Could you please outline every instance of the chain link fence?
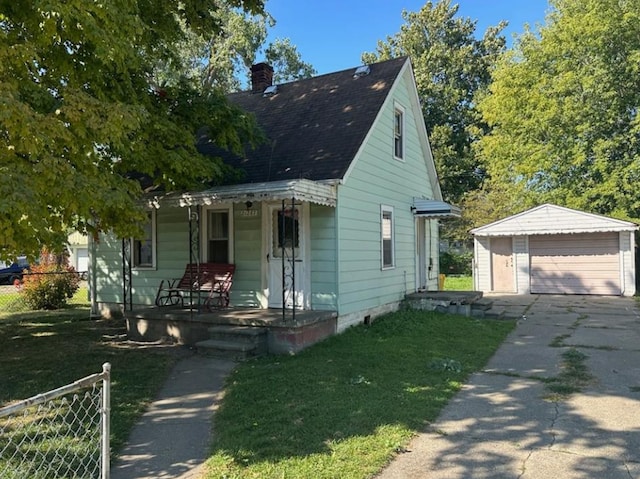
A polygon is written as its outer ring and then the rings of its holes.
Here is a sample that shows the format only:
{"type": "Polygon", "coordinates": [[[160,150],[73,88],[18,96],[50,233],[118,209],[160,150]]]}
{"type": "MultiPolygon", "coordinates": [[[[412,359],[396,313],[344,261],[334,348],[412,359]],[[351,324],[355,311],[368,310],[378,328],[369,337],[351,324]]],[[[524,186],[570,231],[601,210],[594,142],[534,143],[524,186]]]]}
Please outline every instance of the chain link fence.
{"type": "Polygon", "coordinates": [[[0,479],[86,479],[90,478],[109,479],[110,471],[109,455],[110,413],[110,363],[104,363],[102,373],[91,375],[65,386],[0,409],[0,479]]]}
{"type": "Polygon", "coordinates": [[[66,272],[45,273],[23,273],[20,280],[16,280],[12,283],[8,283],[5,277],[0,283],[0,313],[16,313],[28,311],[32,309],[24,293],[23,286],[25,278],[29,278],[44,277],[48,275],[67,275],[77,277],[79,282],[79,286],[78,293],[69,302],[84,303],[88,304],[87,279],[87,272],[66,272]]]}

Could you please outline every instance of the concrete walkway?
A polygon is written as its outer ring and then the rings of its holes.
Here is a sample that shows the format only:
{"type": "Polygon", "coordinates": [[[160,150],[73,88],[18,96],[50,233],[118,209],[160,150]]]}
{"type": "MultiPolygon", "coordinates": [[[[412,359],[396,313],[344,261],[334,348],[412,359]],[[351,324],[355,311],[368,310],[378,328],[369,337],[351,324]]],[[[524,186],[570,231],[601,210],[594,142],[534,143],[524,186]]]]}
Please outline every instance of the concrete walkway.
{"type": "Polygon", "coordinates": [[[212,437],[212,417],[222,397],[225,379],[235,366],[234,362],[226,360],[210,358],[193,354],[178,361],[160,394],[133,429],[127,445],[111,468],[111,479],[159,479],[163,478],[184,479],[195,479],[200,477],[203,463],[209,455],[209,447],[212,437]]]}
{"type": "Polygon", "coordinates": [[[520,318],[517,327],[494,355],[484,371],[473,375],[457,396],[445,408],[436,422],[412,441],[407,452],[398,456],[377,478],[382,479],[460,479],[507,478],[536,479],[543,478],[566,479],[580,478],[619,479],[640,478],[640,319],[635,300],[630,298],[608,297],[531,295],[527,296],[491,296],[497,308],[504,307],[508,316],[520,318]],[[572,346],[588,356],[585,363],[596,379],[581,392],[559,401],[545,399],[545,383],[540,379],[558,376],[561,354],[572,346]],[[560,347],[550,347],[551,342],[560,343],[560,347]]]}

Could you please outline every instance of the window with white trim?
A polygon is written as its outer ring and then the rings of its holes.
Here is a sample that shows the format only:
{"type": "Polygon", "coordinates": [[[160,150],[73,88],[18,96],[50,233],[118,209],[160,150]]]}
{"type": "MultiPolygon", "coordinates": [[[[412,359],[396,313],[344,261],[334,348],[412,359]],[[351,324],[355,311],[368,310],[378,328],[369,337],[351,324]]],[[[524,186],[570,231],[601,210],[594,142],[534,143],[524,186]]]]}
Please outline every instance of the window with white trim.
{"type": "Polygon", "coordinates": [[[147,214],[147,220],[143,226],[143,238],[131,238],[132,266],[138,269],[151,269],[156,267],[156,237],[155,233],[156,227],[156,210],[150,210],[147,214]]]}
{"type": "Polygon", "coordinates": [[[394,212],[392,207],[381,205],[381,268],[386,269],[395,268],[394,222],[394,212]]]}
{"type": "Polygon", "coordinates": [[[401,160],[405,159],[404,158],[404,110],[400,105],[395,105],[394,110],[394,158],[401,160]]]}
{"type": "Polygon", "coordinates": [[[230,263],[230,248],[231,244],[230,237],[230,214],[228,209],[223,210],[211,210],[208,212],[207,233],[207,261],[215,263],[230,263]]]}

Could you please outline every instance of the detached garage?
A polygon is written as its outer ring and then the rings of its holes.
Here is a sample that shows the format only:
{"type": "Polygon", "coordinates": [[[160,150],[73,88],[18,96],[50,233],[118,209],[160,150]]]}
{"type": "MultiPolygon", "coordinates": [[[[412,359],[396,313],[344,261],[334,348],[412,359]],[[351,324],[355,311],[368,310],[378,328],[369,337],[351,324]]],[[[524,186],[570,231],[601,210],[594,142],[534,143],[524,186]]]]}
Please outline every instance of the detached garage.
{"type": "Polygon", "coordinates": [[[631,296],[635,294],[635,249],[634,232],[640,227],[633,223],[549,204],[545,204],[524,212],[472,230],[474,237],[474,287],[477,291],[528,294],[582,294],[631,296]]]}

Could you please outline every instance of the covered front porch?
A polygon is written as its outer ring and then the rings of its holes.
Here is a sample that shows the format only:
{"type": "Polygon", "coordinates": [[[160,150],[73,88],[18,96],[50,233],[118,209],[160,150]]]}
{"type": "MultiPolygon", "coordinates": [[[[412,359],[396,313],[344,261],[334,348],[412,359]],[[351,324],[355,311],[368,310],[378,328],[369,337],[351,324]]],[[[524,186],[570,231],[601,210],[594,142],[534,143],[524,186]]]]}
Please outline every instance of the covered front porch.
{"type": "Polygon", "coordinates": [[[245,337],[264,333],[266,343],[264,352],[272,354],[294,354],[336,333],[337,312],[331,311],[293,310],[232,307],[211,311],[199,308],[173,306],[140,308],[124,312],[129,338],[136,341],[149,341],[170,340],[189,346],[195,347],[223,331],[231,348],[235,342],[245,337]]]}

